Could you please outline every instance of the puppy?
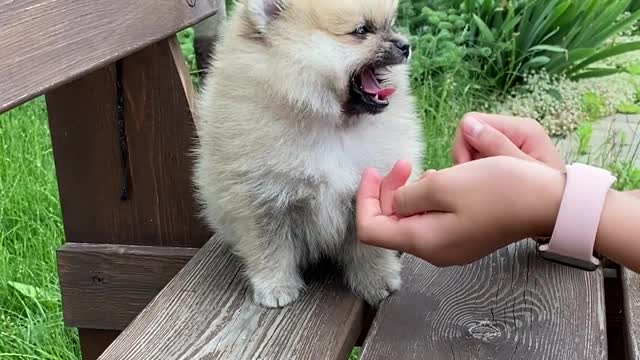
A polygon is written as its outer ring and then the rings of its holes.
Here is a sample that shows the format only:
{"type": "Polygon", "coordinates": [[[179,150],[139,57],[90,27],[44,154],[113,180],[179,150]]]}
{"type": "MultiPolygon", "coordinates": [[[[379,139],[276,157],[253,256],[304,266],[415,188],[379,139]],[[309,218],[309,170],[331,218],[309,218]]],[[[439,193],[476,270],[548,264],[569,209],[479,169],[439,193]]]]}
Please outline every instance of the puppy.
{"type": "Polygon", "coordinates": [[[397,252],[363,245],[355,237],[354,200],[363,170],[371,166],[386,174],[398,159],[410,160],[415,166],[421,164],[423,149],[421,128],[409,90],[408,66],[411,50],[407,40],[393,30],[398,0],[244,0],[239,2],[225,26],[196,104],[198,143],[194,150],[195,160],[194,180],[197,200],[201,203],[205,220],[243,261],[255,303],[268,307],[282,307],[296,301],[305,285],[300,271],[323,257],[330,257],[341,265],[346,283],[358,295],[374,307],[401,286],[401,262],[397,252]]]}

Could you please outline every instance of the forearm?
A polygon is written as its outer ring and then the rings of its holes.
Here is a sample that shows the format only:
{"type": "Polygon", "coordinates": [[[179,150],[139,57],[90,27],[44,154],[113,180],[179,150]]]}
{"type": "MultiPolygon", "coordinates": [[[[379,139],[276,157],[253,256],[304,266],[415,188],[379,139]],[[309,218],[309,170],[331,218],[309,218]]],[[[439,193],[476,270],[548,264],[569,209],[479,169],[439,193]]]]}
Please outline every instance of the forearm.
{"type": "Polygon", "coordinates": [[[637,197],[630,193],[619,192],[611,190],[608,194],[600,221],[596,238],[595,249],[597,252],[618,263],[636,272],[640,272],[640,198],[637,197]]]}

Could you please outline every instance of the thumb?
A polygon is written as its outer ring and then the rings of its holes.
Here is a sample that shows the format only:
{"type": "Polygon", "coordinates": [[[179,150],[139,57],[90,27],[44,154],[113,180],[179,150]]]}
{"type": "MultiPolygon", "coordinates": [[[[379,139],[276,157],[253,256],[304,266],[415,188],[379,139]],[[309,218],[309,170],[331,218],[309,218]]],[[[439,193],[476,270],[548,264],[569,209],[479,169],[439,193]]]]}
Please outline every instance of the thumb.
{"type": "Polygon", "coordinates": [[[532,158],[521,150],[505,135],[491,126],[472,116],[469,116],[464,119],[463,127],[465,140],[478,152],[481,157],[502,156],[508,156],[528,160],[532,160],[532,158]]]}
{"type": "Polygon", "coordinates": [[[385,215],[389,215],[393,214],[392,204],[394,192],[408,181],[412,171],[412,167],[409,162],[403,160],[396,162],[389,174],[383,178],[380,188],[380,202],[383,214],[385,215]]]}
{"type": "Polygon", "coordinates": [[[450,211],[451,207],[446,197],[450,193],[447,188],[447,184],[445,170],[438,172],[434,170],[429,170],[419,181],[401,187],[394,193],[393,202],[393,211],[396,215],[406,217],[431,211],[444,212],[450,211]]]}

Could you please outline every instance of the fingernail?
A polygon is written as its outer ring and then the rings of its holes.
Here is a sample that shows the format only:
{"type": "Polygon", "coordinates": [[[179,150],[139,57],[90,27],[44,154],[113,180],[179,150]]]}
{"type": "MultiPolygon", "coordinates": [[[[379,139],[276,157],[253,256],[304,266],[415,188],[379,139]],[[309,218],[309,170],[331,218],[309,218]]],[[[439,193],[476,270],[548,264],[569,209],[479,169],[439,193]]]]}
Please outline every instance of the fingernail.
{"type": "Polygon", "coordinates": [[[464,126],[464,130],[469,136],[473,137],[477,137],[485,126],[481,121],[473,117],[467,117],[465,120],[464,126]]]}

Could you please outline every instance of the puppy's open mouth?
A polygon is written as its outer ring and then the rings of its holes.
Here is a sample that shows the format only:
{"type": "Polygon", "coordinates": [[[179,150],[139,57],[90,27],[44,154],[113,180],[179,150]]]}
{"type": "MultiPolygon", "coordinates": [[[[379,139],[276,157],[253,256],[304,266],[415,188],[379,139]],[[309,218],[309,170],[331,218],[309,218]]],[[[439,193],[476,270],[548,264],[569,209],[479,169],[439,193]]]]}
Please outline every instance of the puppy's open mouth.
{"type": "Polygon", "coordinates": [[[351,89],[353,93],[359,97],[361,101],[369,107],[379,109],[386,107],[389,103],[388,98],[397,90],[391,86],[383,86],[379,77],[379,70],[372,66],[366,66],[351,79],[351,89]]]}

